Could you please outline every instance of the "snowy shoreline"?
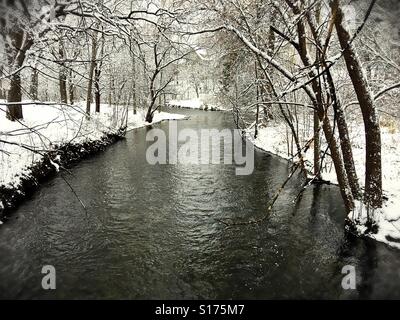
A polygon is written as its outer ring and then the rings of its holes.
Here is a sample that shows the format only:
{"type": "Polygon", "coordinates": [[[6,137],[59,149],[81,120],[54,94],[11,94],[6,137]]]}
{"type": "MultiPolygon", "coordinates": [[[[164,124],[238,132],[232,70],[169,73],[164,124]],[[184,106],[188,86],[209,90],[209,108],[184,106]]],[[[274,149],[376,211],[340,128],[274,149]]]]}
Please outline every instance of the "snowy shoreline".
{"type": "MultiPolygon", "coordinates": [[[[366,214],[364,206],[357,201],[355,210],[349,214],[348,219],[354,224],[355,230],[360,236],[365,236],[387,244],[395,248],[400,249],[400,209],[400,182],[396,179],[400,174],[400,167],[395,164],[400,163],[400,149],[397,153],[392,147],[394,142],[400,142],[400,132],[392,132],[384,128],[382,131],[382,141],[383,155],[386,160],[383,164],[383,180],[384,194],[387,199],[382,209],[376,210],[375,217],[379,228],[377,234],[365,233],[366,229],[363,224],[366,214]]],[[[256,140],[252,131],[247,130],[246,137],[256,147],[266,152],[279,157],[287,161],[291,161],[292,157],[288,154],[288,145],[286,139],[286,129],[284,125],[276,124],[259,128],[256,140]]],[[[364,164],[363,135],[361,131],[353,134],[355,163],[360,183],[363,187],[364,174],[363,172],[364,164]]],[[[335,171],[329,157],[328,156],[325,167],[322,171],[322,177],[323,181],[334,185],[338,185],[335,171]]],[[[303,155],[307,169],[311,170],[312,161],[314,152],[312,144],[307,152],[303,155]]]]}
{"type": "Polygon", "coordinates": [[[145,111],[143,110],[138,110],[136,114],[132,116],[133,115],[131,115],[127,125],[127,131],[130,131],[136,129],[141,128],[163,122],[163,121],[180,120],[184,120],[188,118],[188,117],[184,115],[171,113],[167,112],[156,112],[154,115],[153,122],[149,123],[144,120],[145,116],[145,111]]]}
{"type": "Polygon", "coordinates": [[[87,118],[84,109],[84,103],[71,106],[24,104],[24,120],[12,122],[6,119],[5,107],[0,105],[0,148],[1,152],[0,161],[0,226],[5,216],[38,189],[43,182],[56,175],[61,168],[68,168],[85,158],[104,150],[107,146],[123,138],[127,131],[155,124],[167,120],[175,120],[186,119],[184,115],[161,112],[156,112],[152,123],[144,122],[145,110],[138,109],[135,115],[130,109],[128,119],[124,118],[118,119],[118,112],[122,115],[125,107],[101,105],[101,112],[87,118]]]}
{"type": "MultiPolygon", "coordinates": [[[[2,218],[39,188],[41,183],[56,175],[60,168],[67,168],[87,157],[95,154],[103,150],[109,145],[123,138],[124,134],[128,131],[152,125],[168,120],[178,120],[187,119],[185,115],[162,112],[156,112],[152,124],[144,121],[146,110],[139,109],[135,115],[131,110],[127,120],[119,121],[115,114],[122,111],[124,107],[101,105],[101,112],[93,115],[87,120],[83,103],[70,108],[57,105],[24,105],[25,120],[18,122],[11,122],[5,118],[5,107],[0,107],[0,139],[1,160],[0,173],[0,224],[2,224],[2,218]]],[[[400,249],[400,200],[399,196],[400,192],[399,183],[395,184],[395,180],[400,174],[399,169],[392,163],[400,163],[400,153],[394,152],[391,146],[395,140],[400,142],[400,134],[383,130],[382,135],[384,155],[392,151],[390,163],[384,163],[384,185],[385,195],[389,195],[384,207],[375,214],[379,229],[377,234],[364,234],[365,228],[362,224],[357,224],[350,214],[348,219],[355,223],[356,230],[361,236],[366,236],[400,249]]],[[[259,128],[259,135],[255,140],[251,131],[246,131],[246,137],[258,149],[287,161],[292,160],[288,153],[289,148],[286,140],[285,127],[277,124],[259,128]]],[[[329,159],[322,173],[323,182],[337,185],[336,176],[329,159]]],[[[355,146],[354,151],[356,164],[362,184],[363,175],[361,171],[363,164],[362,157],[364,150],[355,146]]],[[[303,155],[307,166],[312,164],[313,146],[303,155]]],[[[363,206],[356,202],[355,216],[363,216],[363,206]]],[[[356,141],[358,146],[363,146],[362,141],[356,141]]]]}
{"type": "Polygon", "coordinates": [[[188,109],[196,109],[206,111],[227,111],[227,110],[223,108],[216,105],[208,104],[199,99],[191,99],[187,100],[170,100],[167,104],[167,106],[172,107],[188,109]]]}
{"type": "Polygon", "coordinates": [[[25,172],[21,172],[18,185],[0,185],[0,220],[6,218],[7,214],[18,207],[22,202],[30,197],[36,191],[40,188],[41,184],[56,176],[59,172],[61,168],[69,169],[82,160],[105,150],[106,147],[122,139],[124,135],[112,134],[105,134],[101,139],[93,141],[74,144],[65,144],[52,150],[42,155],[42,159],[25,168],[25,172]]]}

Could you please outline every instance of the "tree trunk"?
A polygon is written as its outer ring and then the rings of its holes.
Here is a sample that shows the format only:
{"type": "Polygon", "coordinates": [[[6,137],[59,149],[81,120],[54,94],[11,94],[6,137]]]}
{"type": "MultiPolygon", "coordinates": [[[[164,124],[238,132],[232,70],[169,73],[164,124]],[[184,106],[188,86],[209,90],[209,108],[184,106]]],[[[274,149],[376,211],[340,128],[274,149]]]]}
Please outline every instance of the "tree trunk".
{"type": "MultiPolygon", "coordinates": [[[[321,170],[320,163],[321,159],[320,155],[321,151],[320,130],[320,123],[318,113],[315,109],[313,115],[313,122],[314,144],[314,174],[317,179],[321,179],[322,178],[321,174],[321,170]]],[[[315,15],[316,19],[318,24],[319,24],[321,13],[321,5],[322,4],[318,3],[316,4],[315,15]]],[[[320,60],[320,55],[318,47],[316,50],[316,61],[320,60]]],[[[317,40],[319,39],[314,39],[317,40]]],[[[321,99],[322,101],[322,96],[321,99]]]]}
{"type": "Polygon", "coordinates": [[[258,134],[259,116],[259,94],[258,75],[258,68],[257,61],[255,61],[255,72],[256,90],[256,112],[255,125],[255,129],[254,138],[257,138],[258,134]]]}
{"type": "MultiPolygon", "coordinates": [[[[157,95],[155,87],[155,83],[157,76],[159,73],[157,61],[156,59],[156,69],[152,77],[151,78],[149,87],[148,108],[146,115],[146,121],[150,123],[153,121],[154,113],[153,109],[155,105],[157,97],[157,95]]],[[[154,46],[154,52],[155,58],[157,55],[156,50],[156,46],[154,46]]]]}
{"type": "MultiPolygon", "coordinates": [[[[21,102],[22,97],[21,88],[21,79],[19,73],[17,73],[11,76],[10,89],[8,93],[7,102],[12,103],[17,102],[21,102]]],[[[15,104],[11,105],[8,105],[7,108],[6,118],[12,121],[23,119],[23,115],[22,108],[21,104],[15,104]]]]}
{"type": "Polygon", "coordinates": [[[373,98],[359,58],[355,49],[351,43],[351,38],[349,33],[343,25],[344,15],[339,0],[333,0],[331,3],[332,10],[337,12],[335,24],[336,29],[341,47],[344,52],[344,56],[348,72],[352,82],[361,110],[363,118],[365,131],[366,154],[365,183],[365,196],[364,200],[368,207],[377,208],[382,207],[382,175],[381,152],[381,134],[378,114],[375,108],[373,98]]]}
{"type": "MultiPolygon", "coordinates": [[[[318,114],[319,120],[322,121],[322,126],[331,154],[343,200],[348,212],[351,212],[354,208],[354,200],[349,183],[347,173],[345,169],[344,162],[341,154],[328,117],[327,116],[326,111],[323,105],[322,94],[322,89],[319,80],[315,79],[315,73],[311,70],[309,73],[310,78],[314,79],[311,84],[316,100],[312,102],[318,114]]],[[[311,67],[312,64],[308,55],[306,39],[306,29],[301,19],[297,22],[298,40],[299,42],[296,48],[305,67],[311,67]]],[[[300,14],[299,8],[289,0],[285,0],[292,9],[295,14],[300,14]]]]}
{"type": "Polygon", "coordinates": [[[152,109],[154,105],[154,101],[153,103],[152,101],[148,109],[145,117],[145,121],[149,123],[152,123],[154,116],[154,111],[153,113],[152,109]]]}
{"type": "MultiPolygon", "coordinates": [[[[0,78],[0,99],[2,100],[6,99],[6,97],[3,87],[3,82],[0,78]]],[[[0,76],[3,76],[4,75],[4,71],[2,70],[4,70],[3,65],[0,65],[0,76]]]]}
{"type": "Polygon", "coordinates": [[[90,107],[92,99],[92,95],[93,77],[96,62],[97,50],[97,34],[95,31],[92,36],[92,44],[91,61],[89,71],[89,78],[87,92],[86,111],[86,113],[89,117],[90,113],[90,107]]]}
{"type": "MultiPolygon", "coordinates": [[[[275,53],[275,39],[276,41],[275,33],[271,30],[269,30],[268,33],[267,51],[272,57],[275,53]]],[[[273,109],[273,105],[271,105],[267,107],[263,106],[264,115],[267,121],[272,120],[274,119],[272,111],[273,109]]],[[[265,101],[266,97],[265,98],[266,94],[269,94],[269,96],[274,96],[273,91],[271,87],[271,85],[267,85],[265,90],[261,91],[262,101],[265,101]]],[[[273,67],[268,64],[267,66],[267,70],[271,80],[273,80],[274,76],[274,71],[273,67]]],[[[274,24],[276,19],[274,14],[272,13],[271,18],[270,16],[271,25],[273,25],[274,24]]]]}
{"type": "MultiPolygon", "coordinates": [[[[161,88],[163,84],[163,73],[161,70],[160,75],[159,87],[161,88]]],[[[158,101],[159,108],[161,108],[162,102],[162,94],[160,93],[158,98],[159,102],[158,101]]],[[[198,94],[197,92],[197,97],[199,97],[198,94]]],[[[159,110],[160,112],[160,109],[159,110]]]]}
{"type": "Polygon", "coordinates": [[[64,59],[65,59],[65,54],[63,44],[61,38],[59,41],[59,57],[61,61],[60,65],[59,76],[59,81],[60,99],[61,103],[68,103],[67,88],[67,77],[64,59]]]}
{"type": "Polygon", "coordinates": [[[60,71],[59,80],[60,98],[61,103],[68,103],[67,90],[67,77],[64,71],[60,71]]]}
{"type": "MultiPolygon", "coordinates": [[[[312,86],[315,96],[316,96],[317,110],[314,110],[313,118],[314,132],[314,174],[317,179],[321,179],[320,148],[320,123],[321,117],[319,114],[324,114],[323,100],[321,84],[319,80],[312,81],[312,86]]],[[[310,59],[308,55],[307,43],[306,39],[307,39],[306,29],[304,24],[300,19],[297,24],[298,41],[298,45],[296,48],[305,67],[310,67],[311,63],[310,59]]],[[[300,10],[297,6],[293,4],[288,0],[286,1],[292,9],[295,14],[300,14],[300,10]]],[[[313,71],[309,71],[310,77],[312,79],[315,75],[313,71]]],[[[317,56],[318,59],[318,53],[317,56]]]]}
{"type": "Polygon", "coordinates": [[[75,94],[75,90],[74,86],[73,75],[72,70],[70,70],[69,79],[69,94],[70,104],[72,105],[74,104],[75,94]]]}
{"type": "MultiPolygon", "coordinates": [[[[336,93],[335,83],[325,60],[325,55],[318,50],[317,55],[318,61],[326,71],[326,75],[324,78],[328,85],[329,90],[327,94],[331,99],[333,106],[338,127],[341,149],[342,151],[344,164],[350,188],[355,199],[360,199],[361,195],[361,191],[355,167],[353,153],[348,131],[348,128],[343,108],[342,108],[340,100],[336,93]]],[[[320,13],[320,6],[317,6],[316,18],[316,22],[309,12],[306,17],[311,30],[311,32],[315,42],[319,48],[323,48],[317,29],[320,13]]],[[[321,84],[319,84],[320,88],[321,84]]]]}
{"type": "MultiPolygon", "coordinates": [[[[329,70],[327,72],[327,80],[329,88],[329,94],[331,97],[333,105],[337,123],[340,141],[341,148],[345,167],[349,182],[349,184],[355,199],[360,200],[361,198],[361,190],[358,179],[356,171],[350,138],[347,123],[343,109],[339,98],[336,93],[335,85],[333,79],[329,70]]],[[[324,60],[323,66],[327,69],[327,65],[324,60]]]]}
{"type": "Polygon", "coordinates": [[[314,141],[314,175],[317,179],[321,179],[320,154],[321,149],[320,136],[320,128],[319,130],[320,123],[319,119],[318,114],[315,110],[313,116],[313,130],[314,137],[313,135],[314,141]]]}
{"type": "Polygon", "coordinates": [[[33,42],[29,34],[25,34],[23,30],[17,27],[16,26],[15,30],[9,33],[10,38],[12,42],[12,48],[6,43],[6,53],[7,51],[9,65],[11,66],[10,87],[7,98],[7,101],[10,103],[18,103],[16,104],[10,105],[7,106],[7,111],[6,116],[9,120],[13,121],[23,119],[23,113],[21,104],[17,104],[22,101],[21,81],[20,72],[13,73],[19,68],[21,68],[25,59],[25,55],[27,50],[32,46],[33,42]]]}
{"type": "Polygon", "coordinates": [[[137,112],[137,103],[136,84],[136,64],[135,57],[132,53],[132,91],[133,109],[133,113],[136,114],[137,112]]]}
{"type": "Polygon", "coordinates": [[[100,77],[101,71],[97,64],[96,63],[95,74],[95,112],[99,113],[100,111],[100,103],[101,97],[100,90],[100,86],[99,81],[100,83],[100,77]]]}
{"type": "Polygon", "coordinates": [[[348,178],[346,173],[342,156],[341,156],[337,142],[334,136],[332,128],[328,118],[323,112],[319,114],[321,122],[323,120],[323,128],[327,142],[328,143],[331,155],[334,165],[340,189],[347,211],[347,212],[351,212],[354,208],[354,199],[349,186],[348,178]]]}
{"type": "MultiPolygon", "coordinates": [[[[314,110],[313,115],[313,125],[314,153],[314,162],[313,164],[314,168],[313,172],[316,179],[320,179],[322,178],[321,173],[321,162],[320,164],[321,159],[320,154],[321,150],[320,131],[320,121],[317,110],[314,110]]],[[[322,103],[322,93],[319,89],[319,92],[317,96],[318,103],[322,103]]],[[[317,51],[316,57],[319,58],[319,55],[317,51]]],[[[319,83],[318,89],[319,88],[320,89],[321,84],[319,83]]]]}
{"type": "Polygon", "coordinates": [[[31,75],[31,79],[30,94],[31,99],[36,100],[38,100],[38,71],[35,67],[34,69],[33,67],[31,75]]]}

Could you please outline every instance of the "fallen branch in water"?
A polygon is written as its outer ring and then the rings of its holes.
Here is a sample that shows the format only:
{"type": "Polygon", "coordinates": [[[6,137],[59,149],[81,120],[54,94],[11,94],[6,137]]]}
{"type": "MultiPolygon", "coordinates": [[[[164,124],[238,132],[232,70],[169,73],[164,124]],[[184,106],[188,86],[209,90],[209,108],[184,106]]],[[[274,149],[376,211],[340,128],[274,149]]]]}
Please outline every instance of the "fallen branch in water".
{"type": "Polygon", "coordinates": [[[62,179],[67,185],[75,197],[79,202],[85,212],[85,213],[87,217],[87,209],[85,205],[70,183],[68,181],[63,175],[64,174],[60,174],[60,176],[62,179]]]}

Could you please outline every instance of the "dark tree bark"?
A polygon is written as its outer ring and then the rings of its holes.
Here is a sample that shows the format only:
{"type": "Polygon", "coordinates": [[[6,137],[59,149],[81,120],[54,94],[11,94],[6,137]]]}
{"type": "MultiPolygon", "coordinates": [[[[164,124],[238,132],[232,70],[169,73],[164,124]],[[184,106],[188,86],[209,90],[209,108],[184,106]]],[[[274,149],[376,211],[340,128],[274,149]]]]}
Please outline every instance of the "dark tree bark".
{"type": "MultiPolygon", "coordinates": [[[[316,80],[311,83],[316,99],[317,107],[313,114],[314,151],[313,168],[314,166],[313,172],[316,179],[321,179],[321,159],[320,152],[321,154],[320,133],[320,122],[321,118],[320,116],[321,112],[319,111],[324,109],[322,89],[320,80],[316,80]]],[[[299,20],[297,24],[298,43],[290,41],[297,51],[305,67],[311,67],[311,61],[309,60],[308,53],[306,38],[307,37],[305,25],[302,20],[299,20]]],[[[286,0],[286,2],[295,14],[300,14],[301,12],[300,8],[296,5],[294,1],[286,0]]],[[[310,71],[310,78],[315,76],[314,72],[310,71]]],[[[317,60],[318,58],[318,52],[317,54],[317,60]]],[[[280,35],[284,36],[283,34],[280,35]]]]}
{"type": "MultiPolygon", "coordinates": [[[[268,30],[268,39],[267,46],[268,44],[267,53],[272,57],[275,53],[275,41],[276,39],[275,34],[272,30],[268,30]]],[[[271,105],[267,107],[263,106],[264,115],[267,121],[272,120],[273,120],[273,112],[272,114],[273,105],[271,105]]],[[[264,96],[268,95],[270,96],[274,96],[273,90],[271,85],[267,85],[266,87],[262,86],[263,92],[262,90],[261,95],[265,100],[264,96]]],[[[273,71],[273,67],[269,65],[268,64],[267,71],[271,80],[273,80],[274,76],[273,71]]],[[[272,11],[270,16],[271,24],[272,26],[275,22],[275,15],[273,11],[272,11]]]]}
{"type": "MultiPolygon", "coordinates": [[[[335,114],[339,135],[341,148],[345,167],[349,182],[349,184],[355,199],[360,200],[361,198],[361,190],[358,179],[355,167],[353,153],[347,123],[343,109],[339,98],[336,93],[336,88],[331,74],[328,68],[327,75],[327,81],[329,85],[329,94],[331,98],[335,114]]],[[[327,65],[324,61],[323,66],[327,69],[327,65]]]]}
{"type": "Polygon", "coordinates": [[[90,107],[92,99],[92,98],[93,76],[96,63],[97,49],[97,34],[95,31],[92,36],[91,61],[89,69],[89,76],[87,92],[86,111],[86,113],[89,117],[90,113],[90,107]]]}
{"type": "Polygon", "coordinates": [[[382,174],[381,151],[381,134],[378,113],[374,105],[374,101],[360,61],[357,54],[356,49],[352,46],[350,34],[344,26],[343,22],[344,16],[339,0],[333,0],[331,3],[332,11],[336,13],[335,26],[341,47],[344,52],[344,56],[348,72],[352,82],[360,106],[364,124],[366,144],[366,149],[365,188],[365,203],[373,208],[378,208],[382,207],[382,174]]]}
{"type": "MultiPolygon", "coordinates": [[[[8,64],[10,67],[9,77],[10,81],[10,88],[8,92],[7,101],[13,104],[7,105],[7,118],[13,121],[18,120],[23,118],[22,106],[18,103],[21,102],[22,96],[20,70],[25,60],[26,53],[34,43],[32,35],[37,24],[37,20],[35,20],[35,24],[31,25],[32,21],[32,16],[36,18],[37,8],[32,1],[23,1],[7,0],[6,3],[10,14],[6,19],[4,14],[0,14],[0,34],[4,37],[8,64]],[[36,11],[33,15],[31,10],[36,11]]],[[[65,3],[58,3],[54,7],[51,15],[42,17],[47,23],[52,18],[56,18],[65,15],[64,9],[69,4],[65,3]]],[[[45,28],[39,31],[39,37],[43,36],[50,28],[45,28]]]]}
{"type": "MultiPolygon", "coordinates": [[[[0,99],[6,99],[5,89],[4,91],[3,87],[3,82],[0,78],[0,99]]],[[[4,75],[4,71],[3,71],[4,69],[2,65],[0,67],[0,76],[3,76],[4,75]]]]}
{"type": "Polygon", "coordinates": [[[321,171],[320,160],[321,162],[320,155],[321,150],[320,135],[320,120],[317,112],[315,110],[313,114],[313,118],[314,148],[314,159],[313,164],[314,168],[313,172],[316,179],[321,179],[321,171]]]}
{"type": "MultiPolygon", "coordinates": [[[[17,14],[13,17],[6,19],[4,14],[0,14],[0,34],[4,37],[5,51],[9,68],[9,73],[10,87],[7,96],[7,101],[13,105],[7,105],[7,111],[6,115],[9,120],[14,121],[23,118],[22,106],[17,102],[20,102],[22,98],[21,83],[21,78],[18,69],[21,68],[25,59],[26,51],[33,45],[32,37],[22,29],[24,28],[18,20],[17,14]]],[[[19,11],[16,7],[16,2],[13,0],[7,1],[7,6],[12,10],[19,11]]]]}
{"type": "Polygon", "coordinates": [[[256,90],[256,112],[255,125],[255,129],[254,138],[257,138],[258,134],[259,118],[259,112],[260,104],[259,106],[260,94],[260,88],[258,82],[258,65],[256,60],[255,62],[255,72],[256,90]]]}
{"type": "MultiPolygon", "coordinates": [[[[306,17],[311,30],[312,35],[318,47],[316,56],[317,58],[317,63],[327,70],[325,78],[329,89],[327,94],[331,100],[334,109],[336,121],[338,128],[341,149],[342,151],[344,164],[347,176],[352,193],[355,199],[360,199],[361,195],[361,191],[355,167],[351,143],[349,135],[347,123],[343,109],[339,98],[336,93],[335,83],[325,60],[325,56],[320,38],[317,31],[319,12],[320,7],[317,7],[317,12],[316,14],[317,20],[314,20],[310,12],[306,13],[306,17]]],[[[319,79],[319,87],[322,87],[319,79]]]]}
{"type": "Polygon", "coordinates": [[[67,78],[65,74],[66,73],[60,73],[59,79],[60,97],[60,101],[63,103],[68,103],[67,92],[67,78]]]}
{"type": "MultiPolygon", "coordinates": [[[[149,106],[145,117],[145,121],[149,123],[152,123],[154,116],[154,107],[156,100],[155,96],[154,98],[155,93],[153,92],[151,94],[151,96],[149,106]]],[[[151,91],[153,91],[155,90],[151,89],[151,91]]]]}
{"type": "Polygon", "coordinates": [[[29,91],[31,99],[36,100],[38,100],[38,70],[35,68],[33,68],[31,74],[31,80],[30,91],[29,91]]]}
{"type": "Polygon", "coordinates": [[[65,54],[63,44],[61,40],[59,42],[59,58],[61,62],[60,64],[59,77],[59,83],[60,99],[61,103],[68,103],[67,88],[67,75],[66,71],[65,64],[63,61],[65,58],[65,54]]]}
{"type": "MultiPolygon", "coordinates": [[[[9,103],[21,102],[22,98],[21,87],[21,79],[19,73],[12,76],[11,75],[10,89],[8,93],[7,100],[8,104],[9,103]]],[[[6,116],[8,120],[14,121],[18,120],[23,119],[23,113],[21,104],[14,104],[12,105],[8,105],[7,107],[7,111],[6,116]]]]}
{"type": "Polygon", "coordinates": [[[95,112],[99,113],[100,111],[101,94],[100,91],[100,80],[101,70],[98,64],[96,62],[95,73],[95,79],[94,83],[95,87],[95,112]]]}
{"type": "Polygon", "coordinates": [[[95,95],[95,112],[99,113],[100,111],[101,98],[100,79],[101,74],[102,70],[103,61],[104,49],[105,40],[104,39],[104,34],[103,34],[100,40],[101,44],[100,54],[99,61],[96,61],[95,66],[94,75],[95,95]]]}
{"type": "Polygon", "coordinates": [[[155,44],[153,48],[155,64],[156,68],[150,80],[149,91],[150,94],[149,97],[148,109],[146,114],[145,121],[149,123],[152,123],[154,116],[154,111],[156,110],[153,110],[156,103],[157,95],[157,91],[155,88],[155,82],[158,75],[161,71],[159,67],[160,67],[160,62],[158,59],[157,44],[155,44]]]}
{"type": "Polygon", "coordinates": [[[11,39],[11,46],[8,44],[6,44],[6,50],[8,57],[8,62],[11,67],[10,86],[7,97],[7,101],[14,104],[7,106],[7,118],[12,121],[23,119],[23,113],[21,104],[17,104],[22,101],[22,85],[21,81],[20,72],[17,70],[22,67],[26,55],[26,51],[33,45],[33,41],[29,34],[25,32],[22,28],[15,27],[12,31],[8,32],[11,39]]]}
{"type": "Polygon", "coordinates": [[[71,68],[69,75],[69,94],[70,104],[72,105],[74,104],[75,94],[75,87],[73,79],[72,69],[71,68]]]}
{"type": "MultiPolygon", "coordinates": [[[[331,125],[325,109],[323,105],[322,94],[322,89],[319,80],[315,78],[315,73],[310,70],[309,75],[311,79],[314,79],[311,84],[314,93],[316,97],[313,104],[318,114],[319,121],[321,121],[326,140],[330,150],[343,200],[348,212],[352,211],[354,208],[354,198],[350,186],[342,155],[339,148],[331,125]]],[[[297,24],[298,39],[299,43],[290,42],[296,48],[305,67],[311,67],[312,65],[307,52],[306,31],[303,21],[300,19],[297,24]]],[[[286,2],[296,15],[302,12],[292,0],[286,0],[286,2]]]]}
{"type": "Polygon", "coordinates": [[[136,114],[137,112],[137,103],[136,84],[136,62],[135,57],[132,53],[132,90],[133,108],[133,113],[136,114]]]}
{"type": "MultiPolygon", "coordinates": [[[[314,143],[314,174],[317,179],[321,179],[322,178],[321,174],[321,170],[320,163],[321,159],[320,155],[321,151],[320,130],[320,123],[318,113],[315,109],[313,115],[313,121],[314,143]]],[[[321,4],[317,3],[316,5],[315,14],[316,19],[319,24],[321,12],[321,4]]],[[[320,59],[320,55],[318,47],[316,50],[316,61],[318,66],[318,62],[320,59]]],[[[322,96],[318,97],[321,102],[322,102],[322,96]]],[[[321,87],[321,83],[319,79],[319,87],[321,87]]],[[[315,36],[318,37],[318,35],[315,36]]]]}

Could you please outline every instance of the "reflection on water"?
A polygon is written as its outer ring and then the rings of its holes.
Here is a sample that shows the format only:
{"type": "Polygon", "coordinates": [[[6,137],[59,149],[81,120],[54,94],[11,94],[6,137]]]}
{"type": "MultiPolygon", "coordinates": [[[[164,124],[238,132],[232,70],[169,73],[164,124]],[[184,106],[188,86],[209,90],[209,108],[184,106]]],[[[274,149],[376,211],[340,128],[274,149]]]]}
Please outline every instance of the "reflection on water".
{"type": "MultiPolygon", "coordinates": [[[[260,218],[264,214],[269,199],[288,174],[287,162],[260,152],[255,153],[255,172],[249,176],[236,176],[234,165],[148,165],[144,153],[151,142],[145,142],[146,128],[128,133],[127,139],[110,147],[106,152],[81,163],[72,170],[75,177],[67,177],[89,210],[85,213],[65,182],[59,177],[49,182],[16,212],[0,230],[0,298],[258,298],[400,298],[400,253],[382,244],[348,237],[343,232],[343,207],[338,190],[331,186],[316,186],[308,189],[297,203],[292,203],[299,189],[299,182],[294,180],[287,186],[276,204],[271,218],[262,224],[227,228],[217,220],[260,218]],[[41,290],[41,267],[47,264],[54,265],[57,271],[57,288],[54,292],[41,290]],[[357,290],[345,291],[341,289],[342,267],[349,264],[355,265],[357,273],[357,290]]],[[[190,120],[178,122],[178,128],[213,128],[220,129],[233,127],[229,114],[182,110],[191,116],[190,120]]],[[[168,131],[168,122],[153,126],[168,131]]]]}

